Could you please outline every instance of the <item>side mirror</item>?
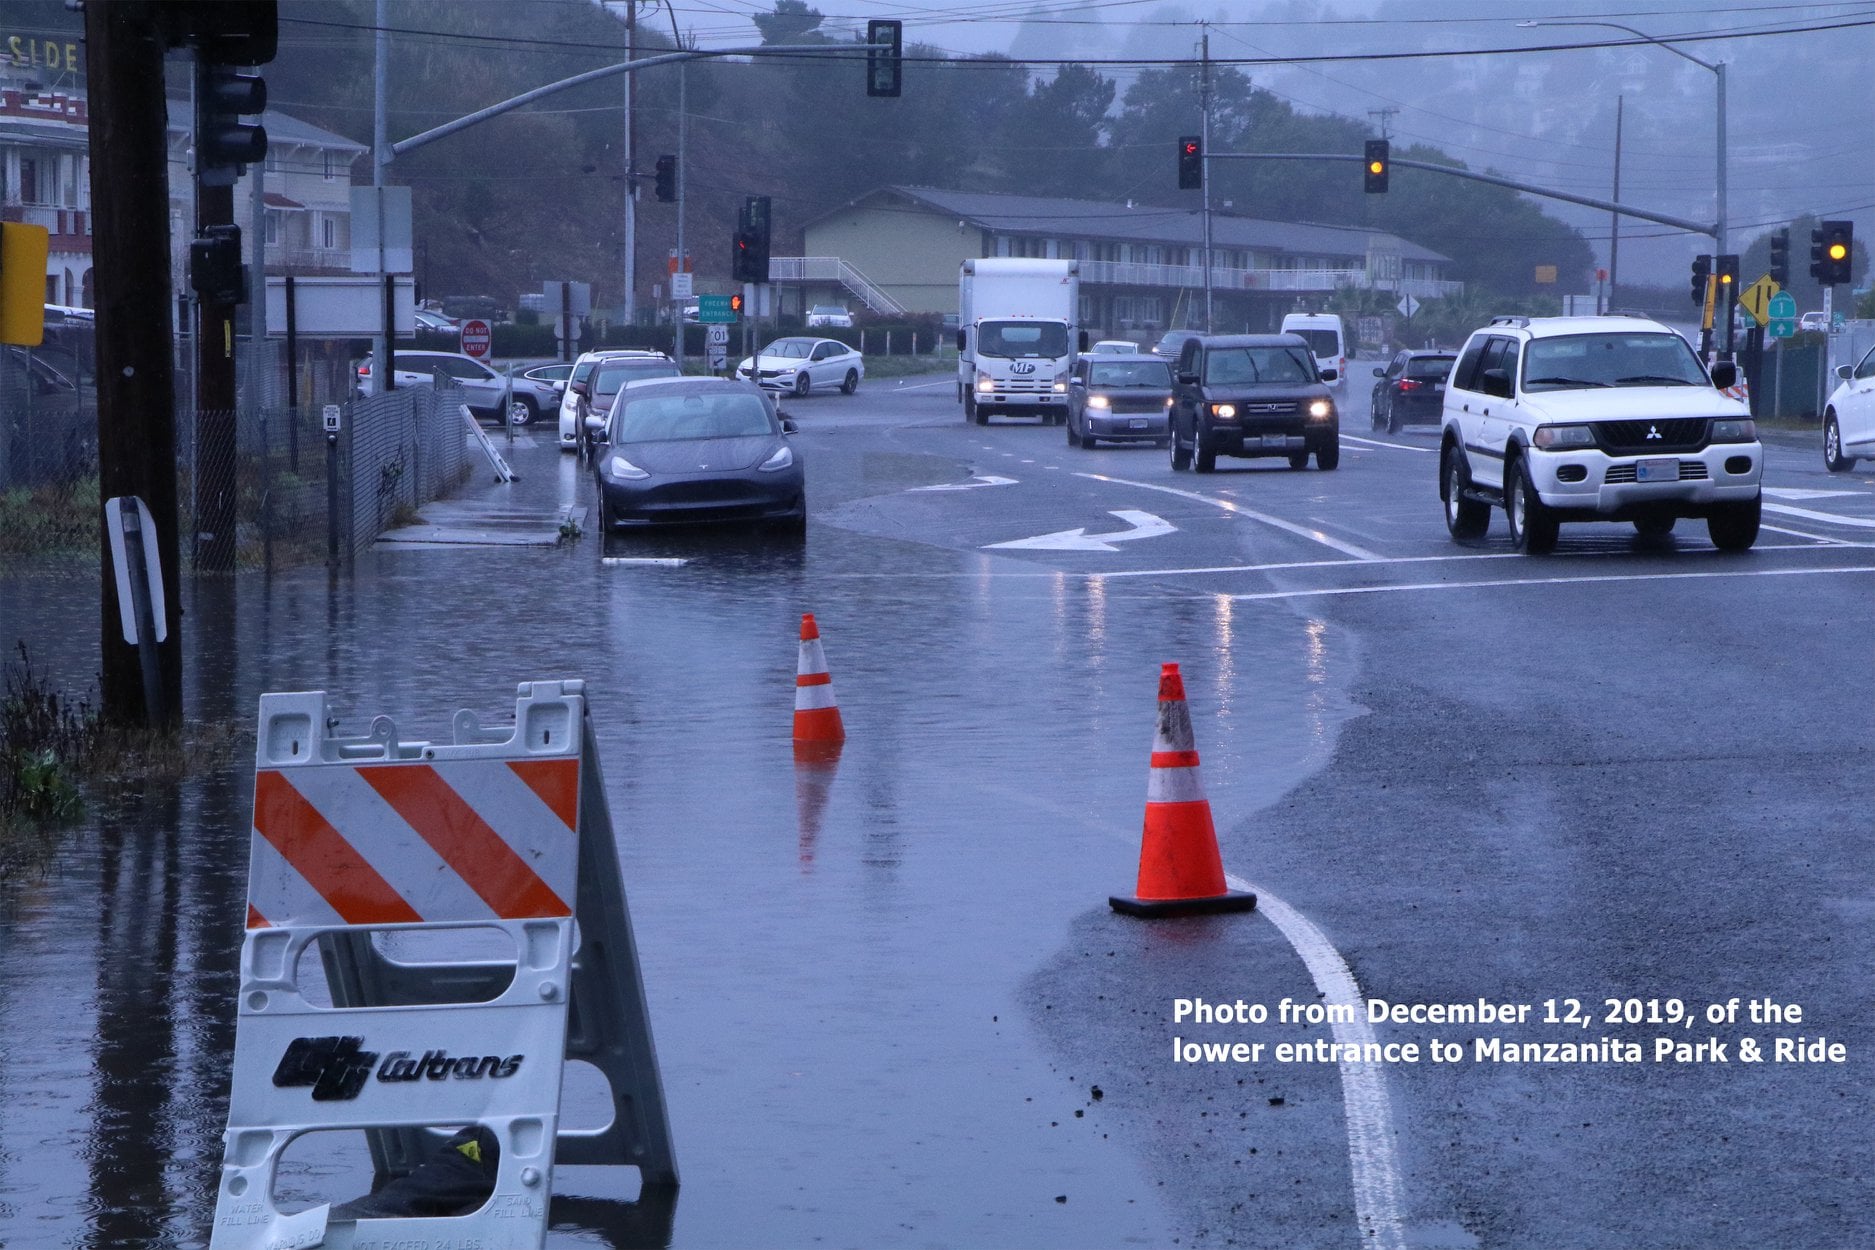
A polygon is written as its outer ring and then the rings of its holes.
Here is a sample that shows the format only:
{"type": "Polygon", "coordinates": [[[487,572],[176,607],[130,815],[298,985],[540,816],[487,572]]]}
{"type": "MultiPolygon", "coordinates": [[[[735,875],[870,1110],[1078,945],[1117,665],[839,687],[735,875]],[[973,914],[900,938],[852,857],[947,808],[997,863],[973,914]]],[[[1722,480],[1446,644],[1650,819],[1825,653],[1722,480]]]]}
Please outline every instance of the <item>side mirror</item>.
{"type": "Polygon", "coordinates": [[[1375,368],[1373,371],[1373,376],[1378,377],[1385,377],[1387,372],[1385,368],[1375,368]]]}
{"type": "Polygon", "coordinates": [[[1511,384],[1507,371],[1501,368],[1492,368],[1483,371],[1481,389],[1484,394],[1500,398],[1510,398],[1512,394],[1511,384]]]}
{"type": "Polygon", "coordinates": [[[1180,384],[1191,385],[1196,385],[1200,379],[1195,372],[1180,372],[1177,376],[1177,380],[1180,384]]]}
{"type": "Polygon", "coordinates": [[[1087,352],[1090,345],[1090,338],[1088,330],[1080,330],[1078,337],[1078,350],[1081,352],[1087,352]]]}
{"type": "Polygon", "coordinates": [[[1853,366],[1849,365],[1841,365],[1836,368],[1835,373],[1839,378],[1845,381],[1851,380],[1853,376],[1853,366]]]}
{"type": "Polygon", "coordinates": [[[780,419],[781,428],[784,434],[793,434],[798,432],[798,427],[794,420],[790,417],[783,415],[780,419]]]}
{"type": "Polygon", "coordinates": [[[957,349],[960,353],[966,350],[967,332],[961,328],[957,331],[956,338],[957,349]]]}
{"type": "Polygon", "coordinates": [[[570,388],[576,396],[585,397],[590,397],[590,390],[586,382],[574,382],[570,384],[570,388]]]}
{"type": "Polygon", "coordinates": [[[584,417],[584,427],[590,434],[603,434],[607,420],[602,416],[593,414],[584,417]]]}
{"type": "Polygon", "coordinates": [[[1319,370],[1322,382],[1332,382],[1336,380],[1339,375],[1339,370],[1332,368],[1319,370]]]}
{"type": "Polygon", "coordinates": [[[1721,361],[1712,365],[1710,373],[1713,384],[1718,389],[1727,389],[1736,385],[1737,381],[1738,371],[1736,363],[1728,361],[1721,361]]]}

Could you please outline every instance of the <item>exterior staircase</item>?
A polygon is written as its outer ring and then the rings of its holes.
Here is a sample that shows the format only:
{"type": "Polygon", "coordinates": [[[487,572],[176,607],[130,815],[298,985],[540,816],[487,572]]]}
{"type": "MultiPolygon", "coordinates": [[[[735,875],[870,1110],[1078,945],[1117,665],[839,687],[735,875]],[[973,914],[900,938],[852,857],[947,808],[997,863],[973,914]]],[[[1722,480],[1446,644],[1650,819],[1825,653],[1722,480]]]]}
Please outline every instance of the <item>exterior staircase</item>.
{"type": "Polygon", "coordinates": [[[839,282],[875,314],[904,315],[906,308],[843,259],[838,257],[771,257],[769,263],[770,282],[778,283],[839,282]]]}

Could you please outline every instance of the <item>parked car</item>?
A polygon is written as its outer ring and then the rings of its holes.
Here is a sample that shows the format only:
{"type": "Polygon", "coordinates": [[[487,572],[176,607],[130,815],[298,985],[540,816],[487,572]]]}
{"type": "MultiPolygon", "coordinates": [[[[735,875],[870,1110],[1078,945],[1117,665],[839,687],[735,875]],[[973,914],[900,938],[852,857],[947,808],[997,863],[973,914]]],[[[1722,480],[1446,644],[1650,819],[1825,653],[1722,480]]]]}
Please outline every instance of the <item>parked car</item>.
{"type": "Polygon", "coordinates": [[[457,322],[439,313],[420,309],[415,312],[415,330],[418,335],[434,335],[460,340],[461,328],[457,322]]]}
{"type": "Polygon", "coordinates": [[[757,388],[747,383],[720,378],[697,377],[635,383],[621,391],[597,435],[600,442],[594,459],[603,528],[666,523],[754,523],[771,525],[802,536],[807,525],[803,464],[786,437],[795,429],[757,388]]]}
{"type": "MultiPolygon", "coordinates": [[[[400,350],[393,353],[395,387],[431,386],[437,374],[466,391],[465,402],[477,419],[501,423],[503,399],[507,392],[506,376],[481,361],[459,353],[425,350],[400,350]]],[[[526,424],[536,416],[533,399],[517,392],[508,408],[508,419],[518,426],[526,424]]],[[[373,356],[369,353],[357,366],[357,392],[360,397],[370,397],[375,391],[373,356]]]]}
{"type": "Polygon", "coordinates": [[[1094,354],[1138,354],[1142,352],[1139,345],[1129,340],[1110,340],[1095,341],[1089,350],[1094,354]]]}
{"type": "Polygon", "coordinates": [[[1373,429],[1397,433],[1406,423],[1441,423],[1446,379],[1456,359],[1456,353],[1442,350],[1402,350],[1386,366],[1372,370],[1377,380],[1373,389],[1371,411],[1373,429]]]}
{"type": "Polygon", "coordinates": [[[1830,316],[1821,310],[1803,312],[1799,318],[1798,327],[1799,331],[1828,333],[1830,327],[1830,316]]]}
{"type": "Polygon", "coordinates": [[[582,353],[575,361],[559,400],[558,419],[559,444],[562,450],[573,450],[579,446],[580,430],[578,404],[579,396],[573,388],[575,384],[587,382],[600,360],[611,358],[632,358],[649,361],[671,363],[671,358],[663,352],[645,350],[609,349],[582,353]]]}
{"type": "Polygon", "coordinates": [[[1841,381],[1828,398],[1823,421],[1823,448],[1826,467],[1833,473],[1852,469],[1858,459],[1875,458],[1875,347],[1856,364],[1840,366],[1835,372],[1841,381]]]}
{"type": "Polygon", "coordinates": [[[812,389],[836,387],[846,395],[852,395],[865,375],[862,353],[836,340],[805,337],[789,337],[775,340],[759,350],[755,361],[745,357],[738,365],[736,375],[739,380],[751,380],[752,372],[759,370],[759,385],[765,390],[788,392],[805,397],[812,389]]]}
{"type": "Polygon", "coordinates": [[[1135,352],[1130,354],[1080,355],[1070,378],[1066,432],[1068,444],[1092,449],[1102,442],[1153,442],[1162,447],[1168,443],[1173,384],[1170,363],[1158,357],[1135,352]]]}
{"type": "Polygon", "coordinates": [[[1453,367],[1444,402],[1439,492],[1453,540],[1469,543],[1485,534],[1494,505],[1504,508],[1514,549],[1536,555],[1554,550],[1561,522],[1626,520],[1643,536],[1665,536],[1680,518],[1703,518],[1714,546],[1732,552],[1752,547],[1760,531],[1763,452],[1747,405],[1723,392],[1736,381],[1736,365],[1722,361],[1708,370],[1685,339],[1663,324],[1641,317],[1500,317],[1471,335],[1453,367]]]}
{"type": "Polygon", "coordinates": [[[532,367],[514,375],[514,384],[517,395],[525,393],[532,401],[536,415],[557,411],[573,367],[571,362],[557,362],[532,367]]]}
{"type": "Polygon", "coordinates": [[[1171,428],[1171,464],[1175,471],[1193,467],[1199,472],[1213,472],[1218,454],[1245,457],[1286,456],[1292,469],[1303,469],[1312,453],[1320,470],[1336,469],[1339,459],[1339,415],[1326,385],[1337,371],[1319,372],[1306,342],[1295,334],[1196,337],[1186,343],[1177,358],[1171,428]]]}
{"type": "Polygon", "coordinates": [[[681,377],[681,371],[675,362],[659,353],[655,355],[641,354],[618,354],[602,356],[584,380],[570,382],[568,389],[575,394],[575,429],[583,431],[589,429],[585,419],[596,414],[602,417],[610,413],[615,398],[632,381],[681,377]]]}
{"type": "Polygon", "coordinates": [[[809,328],[823,327],[838,328],[851,328],[855,324],[852,315],[847,308],[837,305],[819,305],[810,308],[805,318],[805,325],[809,328]]]}

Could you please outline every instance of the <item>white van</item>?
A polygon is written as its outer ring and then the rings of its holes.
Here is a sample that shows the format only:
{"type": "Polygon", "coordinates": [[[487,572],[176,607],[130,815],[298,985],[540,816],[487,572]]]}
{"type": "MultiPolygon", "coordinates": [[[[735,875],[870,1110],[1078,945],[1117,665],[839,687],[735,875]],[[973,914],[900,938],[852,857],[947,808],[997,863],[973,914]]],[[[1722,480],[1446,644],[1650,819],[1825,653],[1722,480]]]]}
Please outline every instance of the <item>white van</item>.
{"type": "Polygon", "coordinates": [[[1344,386],[1347,378],[1347,340],[1341,317],[1333,314],[1290,313],[1284,316],[1281,325],[1281,333],[1297,334],[1309,344],[1319,372],[1335,369],[1336,377],[1329,385],[1338,389],[1344,386]]]}

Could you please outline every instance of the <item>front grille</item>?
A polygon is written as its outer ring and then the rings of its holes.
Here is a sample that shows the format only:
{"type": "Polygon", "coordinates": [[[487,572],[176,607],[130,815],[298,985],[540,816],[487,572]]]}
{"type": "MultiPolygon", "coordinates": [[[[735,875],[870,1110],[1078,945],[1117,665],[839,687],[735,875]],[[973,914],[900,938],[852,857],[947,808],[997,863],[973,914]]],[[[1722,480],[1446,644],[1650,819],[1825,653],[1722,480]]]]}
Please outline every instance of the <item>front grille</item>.
{"type": "Polygon", "coordinates": [[[1635,454],[1657,452],[1696,450],[1705,446],[1707,419],[1694,417],[1651,420],[1643,419],[1595,422],[1594,426],[1600,446],[1612,454],[1635,454]]]}
{"type": "MultiPolygon", "coordinates": [[[[1637,475],[1635,463],[1610,465],[1605,474],[1604,481],[1609,484],[1635,483],[1637,475]]],[[[1695,460],[1680,460],[1679,464],[1678,481],[1705,480],[1708,476],[1705,463],[1695,460]]]]}
{"type": "Polygon", "coordinates": [[[1030,378],[997,381],[994,383],[995,389],[1002,393],[1025,394],[1053,393],[1053,382],[1030,378]]]}
{"type": "Polygon", "coordinates": [[[1162,397],[1151,399],[1126,399],[1114,398],[1110,400],[1109,411],[1118,414],[1155,414],[1167,411],[1166,405],[1162,397]]]}
{"type": "Polygon", "coordinates": [[[1240,413],[1245,415],[1262,416],[1293,415],[1301,410],[1301,404],[1296,401],[1281,401],[1279,402],[1262,402],[1240,403],[1236,405],[1240,413]]]}

